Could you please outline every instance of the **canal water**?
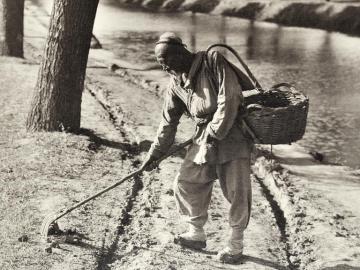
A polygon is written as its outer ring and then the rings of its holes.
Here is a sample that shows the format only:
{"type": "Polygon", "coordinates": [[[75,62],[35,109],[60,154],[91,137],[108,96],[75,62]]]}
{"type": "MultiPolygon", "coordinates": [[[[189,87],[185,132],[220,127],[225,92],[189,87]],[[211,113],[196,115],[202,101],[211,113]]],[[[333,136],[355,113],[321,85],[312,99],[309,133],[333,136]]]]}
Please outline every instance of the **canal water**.
{"type": "MultiPolygon", "coordinates": [[[[102,41],[104,48],[114,51],[118,56],[134,62],[154,62],[153,47],[158,36],[165,31],[173,31],[180,35],[191,51],[204,50],[209,45],[215,43],[225,43],[235,48],[247,63],[259,81],[265,88],[279,82],[290,82],[310,97],[310,108],[306,133],[303,139],[298,143],[304,146],[310,151],[316,151],[324,154],[327,161],[348,165],[354,168],[359,168],[360,158],[360,38],[352,37],[338,33],[332,33],[320,30],[291,27],[286,27],[264,22],[255,22],[236,18],[199,14],[183,13],[179,14],[175,13],[169,14],[134,11],[120,8],[116,0],[101,0],[99,6],[93,33],[102,41]]],[[[229,58],[236,62],[228,53],[229,58]]]]}

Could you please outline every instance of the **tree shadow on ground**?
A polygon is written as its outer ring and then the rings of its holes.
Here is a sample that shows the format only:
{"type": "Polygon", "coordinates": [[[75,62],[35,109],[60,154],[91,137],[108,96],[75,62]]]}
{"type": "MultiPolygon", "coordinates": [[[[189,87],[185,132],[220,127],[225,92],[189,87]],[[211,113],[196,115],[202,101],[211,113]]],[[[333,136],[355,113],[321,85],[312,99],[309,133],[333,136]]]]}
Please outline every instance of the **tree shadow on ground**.
{"type": "Polygon", "coordinates": [[[247,255],[244,255],[242,261],[238,264],[242,264],[248,262],[252,262],[261,265],[265,266],[270,267],[273,269],[282,270],[288,270],[289,268],[272,261],[256,257],[247,255]]]}
{"type": "Polygon", "coordinates": [[[207,255],[211,255],[212,256],[217,255],[217,252],[215,251],[204,250],[200,249],[201,250],[197,249],[188,247],[183,247],[182,249],[186,250],[190,250],[190,251],[203,254],[207,255]]]}
{"type": "MultiPolygon", "coordinates": [[[[267,260],[260,258],[247,255],[243,255],[242,259],[237,263],[234,265],[241,265],[247,262],[252,262],[261,265],[265,266],[270,267],[273,269],[280,270],[287,270],[289,269],[285,266],[279,265],[279,264],[272,261],[267,260]]],[[[213,255],[211,256],[217,255],[217,252],[216,251],[198,250],[189,248],[185,248],[187,249],[196,252],[208,255],[213,255]]]]}
{"type": "Polygon", "coordinates": [[[307,166],[314,166],[325,165],[342,166],[342,164],[328,161],[325,159],[321,160],[317,160],[316,158],[311,159],[307,157],[301,158],[294,158],[288,157],[284,158],[277,156],[273,156],[282,164],[288,165],[307,166]]]}
{"type": "Polygon", "coordinates": [[[360,267],[352,266],[345,264],[338,264],[338,265],[324,268],[320,269],[322,270],[360,270],[360,267]]]}
{"type": "MultiPolygon", "coordinates": [[[[84,135],[90,138],[88,139],[95,144],[95,148],[99,146],[103,146],[110,147],[116,149],[122,150],[129,153],[133,155],[137,155],[143,152],[147,152],[150,148],[152,143],[152,141],[146,140],[141,141],[139,144],[114,141],[109,140],[104,138],[102,138],[98,135],[92,130],[91,129],[81,128],[79,132],[77,133],[80,135],[84,135]]],[[[183,158],[185,157],[186,153],[186,149],[184,148],[185,149],[181,149],[171,156],[173,156],[183,158]]],[[[176,149],[176,145],[175,144],[172,148],[176,149]]]]}
{"type": "MultiPolygon", "coordinates": [[[[86,249],[89,250],[94,250],[99,251],[100,249],[101,248],[97,246],[90,243],[90,242],[94,241],[93,240],[89,238],[84,234],[77,232],[69,234],[68,233],[64,233],[65,239],[60,239],[58,240],[59,244],[58,246],[54,247],[63,251],[70,252],[72,252],[72,250],[65,247],[68,246],[73,246],[86,249]],[[77,239],[76,241],[73,239],[77,239]]],[[[55,242],[54,237],[53,240],[55,242]]]]}
{"type": "Polygon", "coordinates": [[[80,241],[79,243],[74,243],[70,244],[72,245],[82,248],[89,250],[94,250],[99,251],[100,249],[100,248],[96,246],[91,244],[88,242],[84,242],[80,241]]]}
{"type": "MultiPolygon", "coordinates": [[[[146,140],[142,140],[137,146],[139,149],[139,153],[142,152],[148,152],[151,146],[152,142],[153,141],[146,140]]],[[[186,154],[187,151],[186,148],[181,148],[183,149],[180,149],[175,153],[171,156],[177,157],[184,158],[186,154]]],[[[174,150],[178,148],[178,146],[179,145],[175,144],[171,147],[170,151],[174,150]]]]}
{"type": "Polygon", "coordinates": [[[81,128],[79,132],[78,131],[78,135],[84,135],[90,138],[89,139],[89,140],[99,146],[101,145],[104,146],[110,147],[116,149],[118,149],[132,153],[137,152],[139,147],[135,144],[125,143],[123,142],[113,141],[106,139],[102,138],[98,135],[92,130],[91,129],[81,128]]]}
{"type": "MultiPolygon", "coordinates": [[[[271,269],[280,270],[289,270],[288,266],[284,266],[272,261],[260,258],[247,255],[244,255],[242,259],[237,263],[234,265],[241,265],[246,263],[247,262],[251,262],[260,265],[268,267],[271,269]]],[[[184,261],[188,261],[195,264],[204,265],[204,261],[202,260],[200,261],[194,258],[195,259],[191,259],[188,257],[184,258],[179,254],[170,254],[165,251],[158,251],[143,247],[139,247],[139,249],[143,249],[151,252],[156,253],[159,255],[164,255],[170,258],[176,259],[184,261]]],[[[200,253],[207,255],[208,259],[214,256],[218,253],[214,251],[198,250],[196,250],[187,248],[183,248],[183,250],[187,250],[200,253]],[[210,255],[211,257],[208,257],[210,255]]],[[[221,267],[217,264],[213,264],[214,260],[209,260],[209,266],[211,266],[211,268],[226,269],[226,264],[221,264],[225,267],[221,267]]],[[[345,270],[359,270],[356,268],[352,268],[346,269],[345,267],[345,270]]],[[[332,268],[330,269],[325,269],[328,270],[332,270],[332,268]]]]}

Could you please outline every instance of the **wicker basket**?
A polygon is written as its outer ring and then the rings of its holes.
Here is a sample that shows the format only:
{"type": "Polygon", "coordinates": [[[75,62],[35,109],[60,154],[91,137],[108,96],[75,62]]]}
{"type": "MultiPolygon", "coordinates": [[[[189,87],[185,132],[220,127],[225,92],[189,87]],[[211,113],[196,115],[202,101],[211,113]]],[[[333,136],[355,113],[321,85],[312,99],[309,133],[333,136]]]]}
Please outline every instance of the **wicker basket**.
{"type": "MultiPolygon", "coordinates": [[[[245,103],[247,107],[247,114],[241,121],[242,125],[255,141],[255,143],[266,144],[288,144],[301,139],[305,132],[309,103],[309,99],[303,94],[287,83],[283,83],[273,86],[270,90],[264,91],[259,83],[241,58],[233,48],[225,44],[213,44],[207,48],[206,52],[205,63],[210,71],[207,55],[212,48],[217,46],[226,48],[232,52],[239,61],[247,73],[255,90],[243,91],[245,103]],[[255,95],[247,95],[245,93],[255,91],[255,95]]],[[[240,84],[243,79],[244,73],[232,65],[231,65],[238,77],[240,84]]]]}
{"type": "Polygon", "coordinates": [[[248,109],[248,113],[244,120],[255,136],[259,143],[264,144],[286,144],[294,142],[302,138],[305,132],[309,103],[309,99],[304,95],[293,87],[290,87],[286,84],[282,84],[278,88],[274,88],[245,98],[245,103],[248,109]]]}

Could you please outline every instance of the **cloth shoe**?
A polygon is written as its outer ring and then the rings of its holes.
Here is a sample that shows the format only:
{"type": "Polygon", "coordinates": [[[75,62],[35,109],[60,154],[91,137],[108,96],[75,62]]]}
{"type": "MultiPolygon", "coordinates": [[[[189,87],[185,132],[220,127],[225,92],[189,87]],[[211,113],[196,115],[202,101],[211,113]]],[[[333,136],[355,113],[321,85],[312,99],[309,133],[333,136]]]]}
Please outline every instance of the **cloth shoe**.
{"type": "Polygon", "coordinates": [[[230,264],[236,264],[240,262],[243,256],[243,255],[241,250],[233,250],[229,247],[227,247],[222,250],[218,252],[217,257],[220,262],[230,264]]]}
{"type": "Polygon", "coordinates": [[[206,247],[206,236],[204,230],[202,229],[190,227],[189,231],[179,235],[175,236],[174,241],[175,244],[178,244],[184,247],[192,248],[197,250],[202,249],[206,247]]]}

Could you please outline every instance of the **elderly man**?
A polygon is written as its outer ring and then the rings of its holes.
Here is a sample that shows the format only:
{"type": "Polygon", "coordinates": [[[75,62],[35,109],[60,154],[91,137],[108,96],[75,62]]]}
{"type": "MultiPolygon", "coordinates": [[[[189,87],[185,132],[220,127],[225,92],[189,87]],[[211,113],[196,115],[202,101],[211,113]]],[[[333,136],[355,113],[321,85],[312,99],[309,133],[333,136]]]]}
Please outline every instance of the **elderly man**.
{"type": "Polygon", "coordinates": [[[244,111],[243,105],[242,86],[248,87],[250,82],[236,75],[240,72],[218,52],[212,52],[207,55],[203,51],[194,54],[188,51],[180,38],[173,33],[164,33],[159,39],[155,47],[155,54],[158,62],[170,76],[170,83],[166,93],[160,125],[155,139],[141,167],[151,170],[161,156],[165,154],[173,143],[180,117],[185,114],[191,117],[197,125],[193,139],[193,143],[189,146],[185,159],[175,180],[174,190],[176,203],[180,212],[184,216],[190,230],[175,237],[174,242],[183,246],[198,249],[206,248],[206,235],[203,228],[208,218],[207,212],[210,201],[214,180],[219,179],[224,196],[230,202],[229,221],[231,229],[230,238],[225,248],[218,253],[219,260],[226,263],[235,263],[240,260],[243,250],[243,233],[248,224],[250,214],[251,202],[250,155],[253,143],[246,135],[240,122],[244,111]],[[208,56],[208,65],[204,60],[208,56]]]}

